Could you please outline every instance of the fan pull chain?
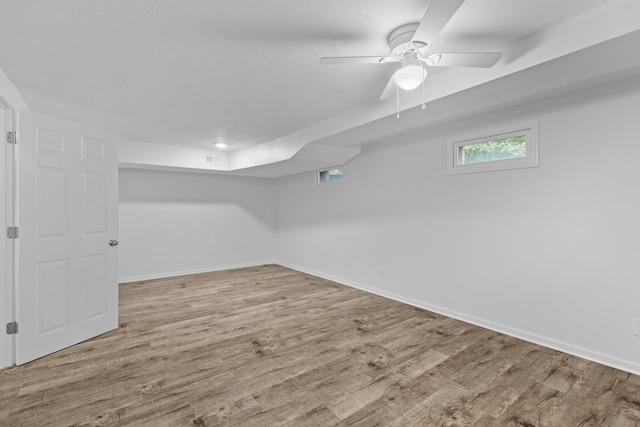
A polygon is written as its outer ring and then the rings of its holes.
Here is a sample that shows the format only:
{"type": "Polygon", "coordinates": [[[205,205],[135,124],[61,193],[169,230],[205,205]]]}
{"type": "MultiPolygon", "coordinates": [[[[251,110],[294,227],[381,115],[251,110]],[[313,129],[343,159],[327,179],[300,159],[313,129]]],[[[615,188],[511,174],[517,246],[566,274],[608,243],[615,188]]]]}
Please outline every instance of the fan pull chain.
{"type": "Polygon", "coordinates": [[[399,92],[399,88],[396,84],[396,90],[397,94],[396,99],[396,103],[397,111],[396,118],[399,119],[400,115],[400,109],[399,92]]]}

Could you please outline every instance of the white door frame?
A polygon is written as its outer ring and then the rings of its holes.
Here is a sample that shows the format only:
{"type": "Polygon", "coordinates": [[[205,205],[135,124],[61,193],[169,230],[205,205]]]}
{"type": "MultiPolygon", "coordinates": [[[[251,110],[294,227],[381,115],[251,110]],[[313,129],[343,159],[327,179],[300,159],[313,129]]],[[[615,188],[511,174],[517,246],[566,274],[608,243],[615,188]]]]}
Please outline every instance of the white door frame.
{"type": "Polygon", "coordinates": [[[0,259],[3,264],[0,291],[0,340],[0,368],[9,366],[14,363],[14,353],[13,336],[5,334],[4,325],[13,320],[13,260],[12,241],[4,237],[5,229],[12,224],[13,193],[12,188],[13,163],[12,158],[12,147],[4,142],[6,132],[12,129],[12,121],[10,117],[12,110],[4,107],[4,103],[0,101],[0,130],[2,137],[3,146],[0,150],[0,165],[2,165],[2,173],[0,173],[0,192],[2,196],[0,200],[0,218],[2,238],[0,245],[0,259]]]}
{"type": "Polygon", "coordinates": [[[7,323],[15,320],[14,313],[15,286],[14,275],[15,259],[13,255],[13,241],[6,238],[6,227],[13,225],[15,208],[14,153],[14,146],[6,143],[6,133],[15,129],[15,117],[14,110],[31,111],[19,92],[1,68],[0,70],[0,129],[0,142],[2,146],[0,150],[0,164],[2,168],[0,175],[0,223],[2,227],[0,233],[2,240],[0,247],[0,261],[3,273],[0,277],[0,313],[0,369],[15,364],[15,336],[6,334],[5,327],[7,323]]]}

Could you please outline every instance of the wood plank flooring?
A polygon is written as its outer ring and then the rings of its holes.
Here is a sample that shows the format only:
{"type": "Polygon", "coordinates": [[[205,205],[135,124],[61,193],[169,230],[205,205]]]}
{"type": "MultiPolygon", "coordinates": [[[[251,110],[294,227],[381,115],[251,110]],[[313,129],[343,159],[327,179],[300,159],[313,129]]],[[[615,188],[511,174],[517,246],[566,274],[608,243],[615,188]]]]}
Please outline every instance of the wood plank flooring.
{"type": "Polygon", "coordinates": [[[0,371],[0,426],[330,426],[640,426],[640,377],[282,267],[271,265],[120,285],[120,329],[30,363],[0,371]]]}

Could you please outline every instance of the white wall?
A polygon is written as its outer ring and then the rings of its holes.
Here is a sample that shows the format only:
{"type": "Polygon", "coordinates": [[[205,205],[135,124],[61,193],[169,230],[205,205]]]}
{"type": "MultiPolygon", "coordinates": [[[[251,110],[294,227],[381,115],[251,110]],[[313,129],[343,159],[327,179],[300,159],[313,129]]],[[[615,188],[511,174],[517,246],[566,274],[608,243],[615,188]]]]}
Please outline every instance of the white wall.
{"type": "Polygon", "coordinates": [[[274,262],[276,206],[276,181],[253,178],[127,169],[120,169],[119,236],[120,282],[274,262]],[[214,248],[214,255],[209,254],[214,248]]]}
{"type": "Polygon", "coordinates": [[[278,258],[283,264],[356,286],[640,374],[640,338],[632,335],[632,317],[640,317],[640,284],[638,277],[640,262],[640,150],[638,121],[640,108],[640,79],[629,80],[491,114],[366,145],[359,156],[345,166],[345,182],[334,187],[314,188],[311,172],[278,179],[278,258]],[[471,132],[483,137],[491,129],[522,119],[539,120],[540,168],[451,176],[445,174],[446,139],[471,132]],[[384,268],[384,278],[378,278],[379,267],[384,268]]]}

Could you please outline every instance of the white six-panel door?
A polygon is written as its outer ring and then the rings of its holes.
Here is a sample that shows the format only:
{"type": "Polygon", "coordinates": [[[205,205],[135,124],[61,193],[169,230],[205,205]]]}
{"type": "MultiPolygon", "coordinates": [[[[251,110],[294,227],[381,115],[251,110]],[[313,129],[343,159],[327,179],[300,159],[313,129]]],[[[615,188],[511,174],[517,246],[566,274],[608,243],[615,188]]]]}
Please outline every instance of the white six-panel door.
{"type": "Polygon", "coordinates": [[[117,246],[111,246],[118,235],[117,208],[118,167],[115,138],[108,133],[37,114],[20,112],[18,116],[18,214],[19,236],[17,240],[17,296],[16,313],[19,329],[16,339],[16,363],[21,364],[117,328],[118,298],[117,275],[117,246]]]}

